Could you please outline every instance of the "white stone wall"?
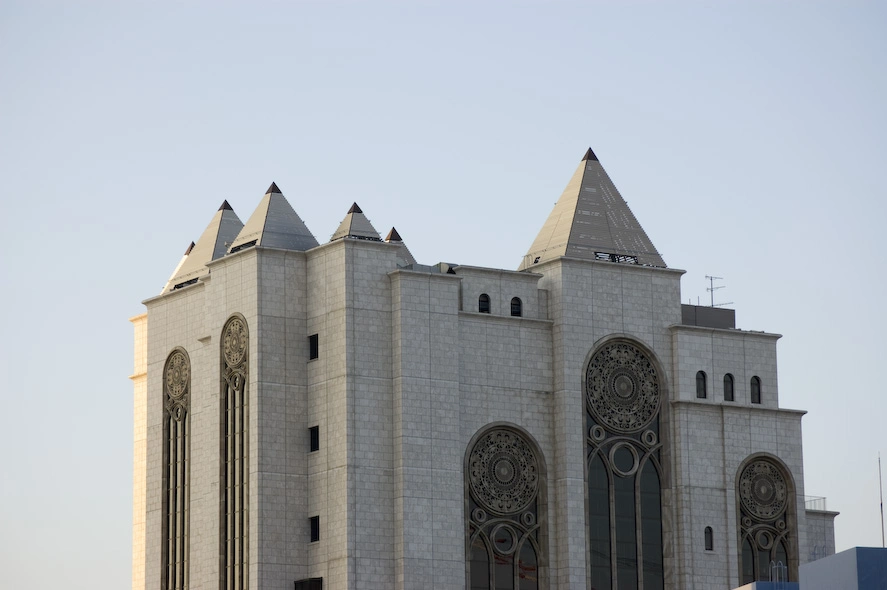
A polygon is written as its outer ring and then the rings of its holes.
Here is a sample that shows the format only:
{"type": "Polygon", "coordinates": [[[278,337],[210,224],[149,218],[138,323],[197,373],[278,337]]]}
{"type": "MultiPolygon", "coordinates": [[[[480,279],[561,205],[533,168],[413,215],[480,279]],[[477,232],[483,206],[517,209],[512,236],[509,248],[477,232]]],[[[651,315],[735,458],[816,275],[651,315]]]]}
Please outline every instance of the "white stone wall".
{"type": "Polygon", "coordinates": [[[824,510],[806,510],[807,532],[807,551],[801,556],[801,563],[808,563],[835,554],[834,520],[838,513],[824,510]]]}
{"type": "Polygon", "coordinates": [[[132,543],[132,590],[143,590],[145,586],[146,510],[147,430],[147,364],[148,360],[147,339],[147,313],[130,318],[134,329],[134,369],[130,378],[133,382],[134,392],[133,415],[133,520],[132,543]]]}

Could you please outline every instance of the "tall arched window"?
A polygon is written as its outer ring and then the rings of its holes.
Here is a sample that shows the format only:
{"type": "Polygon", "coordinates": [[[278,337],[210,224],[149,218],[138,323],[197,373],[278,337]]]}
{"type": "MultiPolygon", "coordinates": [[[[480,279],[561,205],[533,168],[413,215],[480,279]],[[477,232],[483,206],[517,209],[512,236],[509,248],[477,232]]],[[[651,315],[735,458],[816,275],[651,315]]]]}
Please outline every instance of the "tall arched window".
{"type": "Polygon", "coordinates": [[[705,527],[704,534],[705,551],[713,551],[713,531],[712,527],[705,527]]]}
{"type": "Polygon", "coordinates": [[[481,313],[490,313],[490,297],[486,294],[480,294],[478,301],[478,311],[481,313]]]}
{"type": "Polygon", "coordinates": [[[724,390],[723,392],[725,401],[735,401],[734,390],[734,379],[731,373],[727,373],[724,377],[723,384],[724,390]]]}
{"type": "Polygon", "coordinates": [[[661,448],[659,418],[661,402],[660,380],[657,367],[648,354],[632,342],[617,340],[603,345],[591,358],[585,374],[588,485],[587,508],[591,588],[663,590],[664,581],[661,498],[661,448]]]}
{"type": "Polygon", "coordinates": [[[540,590],[547,587],[545,569],[546,540],[541,525],[545,520],[545,472],[541,454],[533,441],[516,429],[503,425],[498,425],[481,432],[469,448],[466,459],[467,524],[466,557],[468,562],[467,587],[472,590],[540,590]]]}
{"type": "Polygon", "coordinates": [[[787,469],[777,458],[766,455],[757,455],[748,458],[740,469],[737,479],[737,511],[740,548],[740,582],[744,585],[756,581],[770,581],[770,562],[782,563],[787,569],[788,581],[796,581],[798,574],[798,555],[797,551],[795,494],[793,481],[787,469]]]}
{"type": "Polygon", "coordinates": [[[248,588],[249,552],[248,540],[249,528],[248,460],[249,456],[248,399],[248,331],[245,319],[238,314],[229,318],[222,332],[221,345],[222,376],[221,383],[221,456],[222,460],[220,489],[222,509],[221,535],[223,563],[220,574],[222,578],[222,588],[229,590],[244,590],[248,588]]]}
{"type": "Polygon", "coordinates": [[[750,391],[751,403],[756,404],[761,404],[761,381],[759,377],[753,376],[750,382],[750,391]]]}
{"type": "Polygon", "coordinates": [[[706,378],[706,374],[702,371],[698,371],[696,375],[696,397],[700,399],[704,399],[707,397],[706,378]]]}
{"type": "Polygon", "coordinates": [[[511,301],[511,316],[518,317],[522,317],[522,302],[520,298],[514,297],[511,301]]]}
{"type": "Polygon", "coordinates": [[[161,589],[166,590],[184,590],[188,589],[189,567],[189,454],[190,396],[191,372],[189,356],[183,348],[176,348],[169,354],[164,367],[164,436],[163,457],[164,461],[163,484],[164,493],[163,498],[162,547],[161,554],[162,564],[161,589]]]}

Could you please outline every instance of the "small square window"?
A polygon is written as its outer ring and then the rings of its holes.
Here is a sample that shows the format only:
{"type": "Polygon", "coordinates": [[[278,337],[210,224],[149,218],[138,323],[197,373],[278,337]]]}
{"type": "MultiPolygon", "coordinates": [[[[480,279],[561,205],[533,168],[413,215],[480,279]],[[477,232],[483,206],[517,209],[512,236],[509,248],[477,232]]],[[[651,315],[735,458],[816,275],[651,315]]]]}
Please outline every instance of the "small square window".
{"type": "Polygon", "coordinates": [[[320,537],[320,533],[319,516],[313,516],[309,518],[310,522],[310,542],[315,542],[319,541],[320,537]]]}
{"type": "Polygon", "coordinates": [[[309,337],[309,360],[317,359],[319,356],[319,338],[318,334],[314,334],[309,337]]]}
{"type": "Polygon", "coordinates": [[[319,426],[313,426],[309,428],[310,448],[310,452],[314,452],[319,450],[319,426]]]}

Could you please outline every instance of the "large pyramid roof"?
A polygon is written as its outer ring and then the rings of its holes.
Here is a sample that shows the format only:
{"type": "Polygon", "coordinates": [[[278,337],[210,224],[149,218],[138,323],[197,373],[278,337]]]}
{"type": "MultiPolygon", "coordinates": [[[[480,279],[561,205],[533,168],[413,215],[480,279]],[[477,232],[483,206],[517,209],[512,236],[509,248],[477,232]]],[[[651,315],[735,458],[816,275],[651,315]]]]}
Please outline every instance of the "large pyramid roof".
{"type": "Polygon", "coordinates": [[[177,288],[193,282],[207,272],[206,264],[225,255],[228,244],[232,242],[244,225],[234,212],[226,200],[224,201],[197,242],[181,262],[163,292],[171,291],[177,288]]]}
{"type": "Polygon", "coordinates": [[[600,260],[661,267],[667,266],[591,149],[590,147],[520,265],[519,270],[525,270],[540,262],[563,256],[589,260],[600,260]]]}
{"type": "Polygon", "coordinates": [[[356,201],[349,210],[345,217],[336,231],[332,236],[330,241],[334,241],[346,237],[376,241],[381,241],[380,235],[363,213],[356,201]]]}
{"type": "Polygon", "coordinates": [[[253,246],[259,246],[300,251],[306,251],[319,245],[317,241],[274,182],[272,183],[252,215],[231,244],[229,252],[234,252],[253,246]]]}

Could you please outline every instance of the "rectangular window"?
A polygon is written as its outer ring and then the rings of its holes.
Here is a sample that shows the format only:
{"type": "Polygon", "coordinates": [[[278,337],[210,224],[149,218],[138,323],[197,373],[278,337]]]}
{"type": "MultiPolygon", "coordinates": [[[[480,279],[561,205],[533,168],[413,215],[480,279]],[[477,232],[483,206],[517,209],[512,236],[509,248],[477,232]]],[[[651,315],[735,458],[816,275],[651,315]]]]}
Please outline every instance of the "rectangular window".
{"type": "Polygon", "coordinates": [[[309,336],[309,360],[317,359],[319,356],[319,338],[317,333],[313,335],[309,336]]]}
{"type": "Polygon", "coordinates": [[[309,428],[310,448],[310,452],[314,452],[319,450],[319,426],[313,426],[309,428]]]}
{"type": "Polygon", "coordinates": [[[310,542],[315,542],[319,541],[320,537],[320,533],[319,516],[313,516],[309,518],[310,522],[310,542]]]}

